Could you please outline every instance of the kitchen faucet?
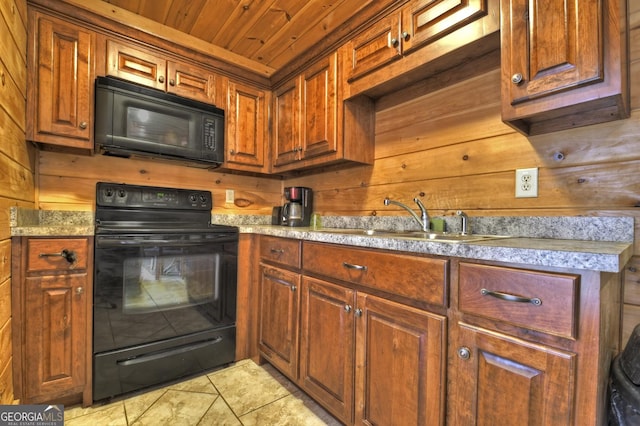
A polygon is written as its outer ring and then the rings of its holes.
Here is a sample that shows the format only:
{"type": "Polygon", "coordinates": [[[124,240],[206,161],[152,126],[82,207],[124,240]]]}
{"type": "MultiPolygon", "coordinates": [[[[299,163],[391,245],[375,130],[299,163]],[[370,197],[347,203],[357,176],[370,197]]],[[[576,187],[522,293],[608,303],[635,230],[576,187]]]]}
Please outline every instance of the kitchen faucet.
{"type": "Polygon", "coordinates": [[[421,230],[424,232],[428,232],[430,228],[430,220],[426,209],[422,202],[416,197],[412,200],[417,204],[421,211],[421,216],[419,216],[409,207],[403,203],[386,198],[384,200],[384,205],[387,206],[391,204],[396,205],[403,208],[409,212],[412,216],[421,226],[421,230]]]}

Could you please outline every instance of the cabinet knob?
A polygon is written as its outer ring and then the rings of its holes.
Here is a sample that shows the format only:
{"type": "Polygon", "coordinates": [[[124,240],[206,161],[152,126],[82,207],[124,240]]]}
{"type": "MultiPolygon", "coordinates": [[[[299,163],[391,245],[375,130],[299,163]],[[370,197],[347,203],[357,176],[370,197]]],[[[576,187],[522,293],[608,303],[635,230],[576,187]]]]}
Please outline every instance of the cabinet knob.
{"type": "Polygon", "coordinates": [[[77,295],[80,295],[84,293],[84,289],[83,287],[79,287],[75,289],[77,290],[75,291],[77,295]]]}
{"type": "Polygon", "coordinates": [[[82,121],[79,125],[79,128],[83,130],[85,130],[87,128],[88,124],[86,121],[82,121]]]}
{"type": "Polygon", "coordinates": [[[398,39],[394,37],[392,38],[390,38],[389,43],[390,43],[389,46],[392,47],[396,47],[398,44],[398,39]]]}
{"type": "Polygon", "coordinates": [[[354,313],[356,317],[361,317],[363,312],[362,309],[358,308],[359,309],[356,309],[354,313]]]}
{"type": "Polygon", "coordinates": [[[295,285],[291,285],[291,291],[294,292],[297,290],[297,286],[295,285]]]}
{"type": "Polygon", "coordinates": [[[512,75],[511,79],[512,83],[516,84],[520,84],[523,80],[523,75],[520,73],[516,73],[512,75]]]}
{"type": "Polygon", "coordinates": [[[170,79],[169,82],[169,83],[171,86],[175,86],[175,81],[174,79],[170,79]]]}
{"type": "Polygon", "coordinates": [[[236,153],[234,149],[232,149],[229,151],[230,155],[235,155],[236,153]]]}
{"type": "Polygon", "coordinates": [[[403,31],[402,34],[401,34],[404,41],[408,41],[409,37],[409,33],[407,31],[403,31]]]}
{"type": "Polygon", "coordinates": [[[162,84],[166,81],[165,80],[164,76],[159,76],[158,81],[160,81],[158,82],[162,84]]]}
{"type": "Polygon", "coordinates": [[[346,312],[348,313],[351,312],[352,308],[352,306],[348,304],[344,306],[345,313],[346,312]]]}
{"type": "Polygon", "coordinates": [[[470,349],[466,347],[460,347],[457,351],[458,356],[462,359],[465,360],[469,359],[471,354],[470,351],[470,349]]]}

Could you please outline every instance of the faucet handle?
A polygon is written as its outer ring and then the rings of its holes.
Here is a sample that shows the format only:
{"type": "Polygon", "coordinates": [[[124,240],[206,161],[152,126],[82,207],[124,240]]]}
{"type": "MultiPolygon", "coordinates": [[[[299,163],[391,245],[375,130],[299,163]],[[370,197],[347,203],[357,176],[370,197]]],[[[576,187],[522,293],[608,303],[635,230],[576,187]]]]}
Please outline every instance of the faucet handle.
{"type": "Polygon", "coordinates": [[[465,235],[469,234],[468,219],[468,215],[461,210],[458,210],[455,214],[461,217],[461,235],[465,235]]]}

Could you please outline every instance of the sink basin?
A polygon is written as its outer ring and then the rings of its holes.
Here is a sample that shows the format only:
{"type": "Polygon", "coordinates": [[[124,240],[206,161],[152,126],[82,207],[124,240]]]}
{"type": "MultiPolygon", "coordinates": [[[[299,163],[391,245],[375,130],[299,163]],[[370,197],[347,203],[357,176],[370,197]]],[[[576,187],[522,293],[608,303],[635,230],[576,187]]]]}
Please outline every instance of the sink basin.
{"type": "Polygon", "coordinates": [[[440,233],[434,232],[412,231],[379,230],[371,229],[355,229],[333,228],[325,228],[318,231],[340,234],[369,236],[416,239],[452,243],[457,243],[481,241],[486,240],[502,238],[509,238],[505,236],[473,234],[467,235],[463,235],[456,233],[440,233]]]}
{"type": "Polygon", "coordinates": [[[398,235],[398,231],[386,230],[364,229],[329,228],[324,228],[317,231],[325,232],[354,235],[377,236],[383,236],[398,235]]]}
{"type": "Polygon", "coordinates": [[[411,231],[407,232],[397,233],[395,235],[399,237],[421,239],[442,242],[450,242],[454,243],[459,242],[471,242],[501,238],[508,238],[504,236],[471,234],[464,235],[455,233],[440,233],[416,231],[411,231]]]}

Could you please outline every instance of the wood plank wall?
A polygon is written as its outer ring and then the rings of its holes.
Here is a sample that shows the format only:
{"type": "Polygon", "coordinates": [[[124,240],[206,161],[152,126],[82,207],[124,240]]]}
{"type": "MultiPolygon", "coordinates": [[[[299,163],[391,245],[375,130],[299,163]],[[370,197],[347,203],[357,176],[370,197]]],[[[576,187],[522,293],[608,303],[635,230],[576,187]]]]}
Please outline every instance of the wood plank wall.
{"type": "Polygon", "coordinates": [[[34,191],[35,149],[25,139],[26,65],[26,0],[2,0],[0,4],[0,348],[0,404],[10,404],[14,401],[12,371],[11,308],[11,284],[9,208],[15,206],[34,207],[34,191]]]}
{"type": "MultiPolygon", "coordinates": [[[[404,215],[400,209],[382,205],[386,196],[412,205],[412,198],[419,195],[432,215],[453,215],[458,208],[472,216],[553,215],[640,216],[640,1],[630,1],[630,68],[632,116],[626,120],[528,138],[500,122],[500,77],[498,56],[488,57],[470,66],[485,70],[481,74],[457,83],[452,72],[434,78],[412,88],[386,97],[377,102],[375,165],[288,179],[284,184],[311,186],[314,190],[314,205],[323,214],[352,215],[404,215]],[[514,169],[539,167],[539,198],[515,199],[514,169]],[[565,156],[560,162],[553,158],[556,152],[565,156]]],[[[635,257],[626,272],[623,343],[627,339],[634,325],[640,323],[640,221],[636,219],[635,257]]]]}
{"type": "MultiPolygon", "coordinates": [[[[143,161],[101,157],[84,157],[45,151],[39,151],[37,187],[37,206],[44,209],[92,209],[94,201],[95,182],[100,180],[209,189],[214,193],[214,213],[269,214],[271,206],[282,203],[281,192],[284,185],[304,185],[314,188],[316,210],[323,214],[354,215],[404,215],[400,209],[382,206],[386,196],[409,203],[414,196],[421,196],[432,215],[452,215],[458,209],[464,209],[470,216],[507,215],[619,215],[640,216],[640,186],[640,33],[640,1],[630,1],[631,33],[630,54],[632,115],[630,119],[548,135],[526,138],[502,123],[500,117],[499,59],[497,52],[457,72],[472,77],[456,82],[454,73],[438,76],[411,88],[380,99],[377,103],[375,165],[328,171],[283,180],[225,174],[143,161]],[[514,194],[514,169],[539,167],[539,198],[515,199],[514,194]],[[225,204],[224,189],[235,189],[236,204],[225,204]],[[562,161],[555,160],[553,155],[560,152],[565,156],[562,161]]],[[[633,325],[640,322],[640,274],[631,268],[626,274],[625,341],[633,325]]],[[[640,257],[635,257],[632,264],[640,267],[640,257]]],[[[635,240],[636,253],[640,253],[640,242],[635,240]]]]}

